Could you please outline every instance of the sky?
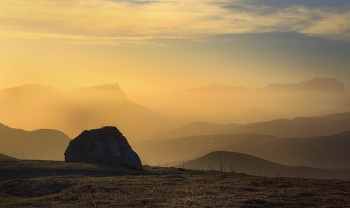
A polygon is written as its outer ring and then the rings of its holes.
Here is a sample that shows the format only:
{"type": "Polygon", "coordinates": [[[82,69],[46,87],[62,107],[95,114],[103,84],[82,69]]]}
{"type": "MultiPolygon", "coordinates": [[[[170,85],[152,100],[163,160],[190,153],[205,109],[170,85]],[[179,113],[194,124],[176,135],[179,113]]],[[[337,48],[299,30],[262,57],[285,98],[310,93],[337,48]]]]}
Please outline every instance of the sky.
{"type": "Polygon", "coordinates": [[[0,0],[0,89],[27,84],[38,84],[64,90],[79,87],[84,87],[117,82],[126,93],[155,92],[165,92],[217,83],[254,88],[263,87],[271,83],[297,83],[317,77],[331,77],[345,83],[346,90],[350,93],[350,4],[348,0],[222,0],[218,1],[212,0],[78,0],[0,0]]]}

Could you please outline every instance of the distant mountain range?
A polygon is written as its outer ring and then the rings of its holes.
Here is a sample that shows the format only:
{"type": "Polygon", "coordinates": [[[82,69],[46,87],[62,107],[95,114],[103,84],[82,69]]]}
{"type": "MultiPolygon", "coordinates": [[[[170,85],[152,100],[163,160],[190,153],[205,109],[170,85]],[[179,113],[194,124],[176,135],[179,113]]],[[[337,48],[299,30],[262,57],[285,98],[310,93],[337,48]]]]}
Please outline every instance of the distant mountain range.
{"type": "Polygon", "coordinates": [[[262,135],[272,135],[278,137],[302,137],[321,136],[325,136],[335,134],[346,131],[350,130],[350,113],[341,113],[339,114],[332,114],[327,116],[313,117],[298,117],[290,120],[288,119],[279,119],[266,122],[262,122],[244,125],[233,129],[230,132],[230,134],[254,133],[262,135]]]}
{"type": "Polygon", "coordinates": [[[23,129],[38,129],[42,128],[53,129],[57,129],[64,132],[73,138],[80,134],[83,130],[101,127],[107,125],[117,126],[129,140],[143,140],[151,136],[158,134],[163,131],[172,129],[190,122],[189,118],[173,118],[155,113],[129,100],[126,95],[120,88],[118,84],[110,84],[92,87],[75,89],[63,92],[50,88],[44,87],[37,85],[25,85],[18,87],[0,90],[0,122],[23,129]]]}
{"type": "Polygon", "coordinates": [[[280,83],[267,85],[265,88],[267,90],[290,91],[319,91],[323,92],[324,91],[345,92],[344,83],[340,82],[338,82],[338,80],[334,78],[316,78],[314,79],[300,82],[299,84],[284,84],[280,83]]]}
{"type": "Polygon", "coordinates": [[[168,139],[200,135],[229,134],[239,134],[252,133],[262,135],[270,135],[283,138],[290,137],[301,138],[301,137],[324,136],[333,135],[350,130],[350,112],[348,113],[342,113],[311,117],[299,117],[292,119],[277,119],[269,121],[253,123],[244,125],[236,124],[214,124],[202,122],[194,122],[172,130],[162,133],[152,138],[154,139],[168,139]]]}
{"type": "Polygon", "coordinates": [[[170,131],[162,133],[152,138],[155,139],[168,139],[184,137],[191,136],[206,135],[210,135],[224,133],[228,133],[233,129],[238,127],[242,125],[238,124],[233,124],[235,123],[227,124],[215,124],[203,122],[195,122],[188,124],[170,131]]]}
{"type": "Polygon", "coordinates": [[[233,87],[222,84],[215,84],[189,89],[179,90],[169,93],[143,96],[139,94],[132,97],[133,101],[140,103],[150,109],[165,115],[179,116],[198,115],[212,117],[212,123],[224,120],[228,123],[240,123],[242,124],[279,118],[288,118],[329,114],[346,111],[350,111],[349,107],[344,104],[350,101],[350,95],[344,90],[344,84],[336,79],[326,78],[316,78],[311,80],[301,82],[297,84],[272,84],[268,85],[264,88],[250,89],[243,87],[233,87]],[[252,109],[257,109],[267,114],[265,117],[259,117],[259,120],[255,120],[251,115],[247,115],[242,118],[236,116],[252,109]],[[279,115],[271,117],[271,115],[279,115]]]}
{"type": "Polygon", "coordinates": [[[242,113],[227,118],[227,120],[231,120],[235,121],[240,124],[243,124],[261,122],[268,121],[281,118],[278,115],[270,113],[265,113],[260,110],[261,109],[255,108],[254,109],[250,109],[242,113]]]}
{"type": "Polygon", "coordinates": [[[207,170],[212,170],[228,172],[232,172],[245,173],[251,175],[273,177],[284,177],[305,178],[328,179],[339,179],[346,180],[350,179],[350,170],[342,170],[320,169],[303,166],[289,166],[271,162],[260,158],[245,154],[233,152],[221,151],[215,151],[193,160],[187,162],[183,164],[180,164],[176,167],[184,167],[188,169],[207,170]]]}
{"type": "Polygon", "coordinates": [[[53,160],[64,160],[64,152],[70,142],[70,138],[62,132],[56,130],[46,129],[41,129],[33,131],[23,131],[25,130],[11,128],[0,123],[0,152],[7,155],[20,159],[30,159],[53,160]]]}
{"type": "Polygon", "coordinates": [[[117,126],[127,138],[131,142],[153,139],[166,138],[174,138],[173,133],[176,137],[196,135],[199,128],[186,131],[183,126],[195,122],[202,123],[225,124],[221,126],[217,125],[205,126],[202,134],[229,133],[233,134],[246,133],[269,134],[280,137],[288,137],[292,136],[299,137],[333,134],[348,130],[344,126],[332,121],[327,129],[319,125],[320,129],[313,129],[311,118],[306,119],[298,118],[290,121],[279,118],[303,117],[328,114],[335,112],[343,112],[350,111],[350,106],[346,105],[350,99],[350,95],[345,92],[343,84],[335,79],[317,78],[312,80],[302,82],[298,84],[275,84],[259,89],[250,89],[242,87],[232,87],[221,84],[216,84],[190,89],[177,91],[167,94],[152,96],[147,96],[147,100],[140,97],[140,105],[130,100],[126,93],[122,91],[118,84],[110,84],[64,91],[60,91],[49,87],[44,87],[37,85],[26,85],[0,90],[0,122],[10,126],[27,130],[43,129],[55,129],[66,133],[69,137],[74,138],[83,130],[97,128],[108,125],[117,126]],[[253,124],[245,125],[227,132],[235,124],[253,124]],[[304,119],[311,127],[304,125],[298,126],[304,119]],[[171,133],[167,133],[177,128],[181,128],[171,133]],[[281,119],[271,122],[272,119],[281,119]],[[297,132],[293,126],[298,127],[297,132]],[[264,126],[262,131],[259,126],[264,126]]]}
{"type": "Polygon", "coordinates": [[[307,166],[321,168],[329,168],[350,167],[350,156],[349,152],[350,140],[350,130],[339,134],[328,136],[321,136],[301,138],[280,138],[268,135],[260,135],[251,133],[239,134],[223,134],[211,135],[191,136],[166,140],[160,140],[137,142],[132,144],[133,148],[140,156],[144,163],[154,164],[153,165],[182,163],[213,151],[230,151],[244,153],[282,164],[290,165],[307,166]]]}
{"type": "MultiPolygon", "coordinates": [[[[224,150],[244,153],[263,158],[278,163],[290,165],[301,165],[322,168],[329,168],[350,167],[350,154],[348,154],[348,148],[350,145],[350,131],[343,131],[348,128],[349,124],[350,113],[342,113],[310,118],[303,118],[301,123],[294,123],[300,119],[293,119],[288,122],[284,121],[282,126],[277,122],[278,125],[272,126],[279,120],[268,122],[270,124],[265,133],[275,133],[270,130],[279,129],[290,129],[290,134],[300,131],[306,134],[317,135],[312,137],[299,137],[281,138],[265,134],[260,135],[255,132],[251,132],[230,134],[235,131],[239,131],[246,126],[251,127],[260,123],[243,125],[234,124],[220,125],[200,122],[192,123],[165,133],[159,135],[158,140],[135,142],[131,142],[132,147],[139,155],[145,164],[149,164],[158,165],[168,163],[174,164],[195,158],[213,151],[219,151],[224,150]],[[336,131],[344,132],[339,134],[328,135],[336,131]],[[168,139],[169,138],[181,136],[178,138],[168,139]],[[301,128],[304,124],[307,128],[301,128]]],[[[0,124],[0,152],[17,158],[30,159],[63,160],[63,154],[71,139],[63,133],[56,130],[44,129],[33,131],[26,131],[19,129],[14,129],[4,125],[0,124]]],[[[260,130],[264,128],[246,128],[243,130],[260,130]]]]}

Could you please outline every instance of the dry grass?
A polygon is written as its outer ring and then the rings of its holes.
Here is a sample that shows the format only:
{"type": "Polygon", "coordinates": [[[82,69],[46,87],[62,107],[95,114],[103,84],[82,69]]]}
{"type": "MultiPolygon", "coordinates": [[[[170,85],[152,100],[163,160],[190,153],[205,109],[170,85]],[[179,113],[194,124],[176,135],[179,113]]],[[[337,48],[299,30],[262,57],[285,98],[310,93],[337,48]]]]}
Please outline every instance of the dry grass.
{"type": "Polygon", "coordinates": [[[72,176],[74,175],[41,177],[36,178],[5,180],[0,181],[0,207],[129,207],[251,207],[350,207],[350,181],[332,180],[322,180],[290,178],[271,178],[251,176],[243,174],[231,173],[225,173],[206,171],[185,170],[176,168],[163,168],[146,166],[144,171],[140,172],[131,171],[132,176],[127,174],[118,176],[104,177],[72,176]]]}

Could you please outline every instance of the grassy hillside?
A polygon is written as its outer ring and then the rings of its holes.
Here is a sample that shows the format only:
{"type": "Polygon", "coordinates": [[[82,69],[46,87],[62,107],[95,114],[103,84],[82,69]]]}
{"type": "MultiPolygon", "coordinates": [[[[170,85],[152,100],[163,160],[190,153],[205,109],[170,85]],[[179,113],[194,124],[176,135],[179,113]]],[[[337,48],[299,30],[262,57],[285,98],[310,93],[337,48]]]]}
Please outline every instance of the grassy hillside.
{"type": "MultiPolygon", "coordinates": [[[[177,168],[165,168],[145,166],[145,170],[140,172],[123,169],[123,174],[117,174],[121,171],[120,167],[108,167],[104,169],[100,166],[96,173],[103,173],[108,170],[114,172],[115,175],[100,177],[96,175],[84,176],[79,173],[72,174],[68,171],[59,176],[55,175],[43,177],[25,178],[20,177],[10,180],[0,180],[0,207],[243,207],[320,207],[350,207],[350,185],[349,181],[333,180],[321,180],[293,178],[270,177],[272,178],[252,176],[236,173],[225,173],[221,175],[220,172],[192,170],[177,168]]],[[[87,164],[67,163],[50,161],[21,161],[20,166],[10,162],[5,166],[0,171],[17,169],[23,172],[32,172],[30,166],[34,164],[37,169],[56,171],[64,169],[69,170],[90,171],[98,166],[87,164]]]]}

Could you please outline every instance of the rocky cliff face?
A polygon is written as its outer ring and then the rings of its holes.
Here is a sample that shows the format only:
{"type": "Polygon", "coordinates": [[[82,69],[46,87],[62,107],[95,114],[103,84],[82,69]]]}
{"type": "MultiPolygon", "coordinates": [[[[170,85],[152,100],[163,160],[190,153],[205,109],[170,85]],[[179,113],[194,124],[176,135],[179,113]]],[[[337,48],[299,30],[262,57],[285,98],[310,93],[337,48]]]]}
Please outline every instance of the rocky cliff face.
{"type": "Polygon", "coordinates": [[[99,129],[87,130],[83,132],[77,137],[70,142],[68,147],[64,153],[66,162],[77,162],[100,163],[108,163],[125,166],[133,169],[142,170],[142,165],[139,156],[134,152],[126,139],[119,130],[115,127],[107,126],[99,129]]]}

